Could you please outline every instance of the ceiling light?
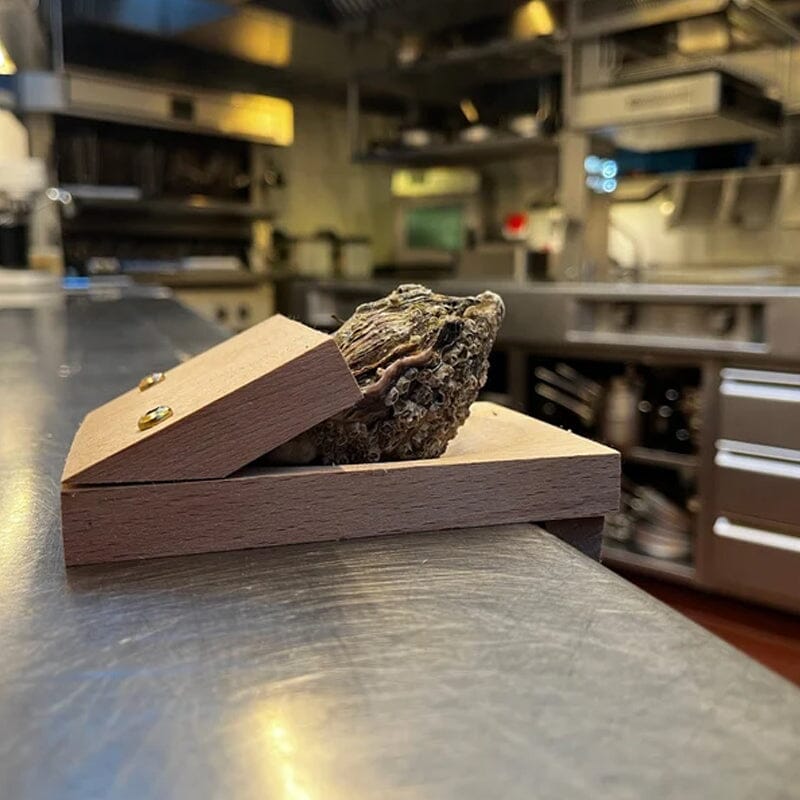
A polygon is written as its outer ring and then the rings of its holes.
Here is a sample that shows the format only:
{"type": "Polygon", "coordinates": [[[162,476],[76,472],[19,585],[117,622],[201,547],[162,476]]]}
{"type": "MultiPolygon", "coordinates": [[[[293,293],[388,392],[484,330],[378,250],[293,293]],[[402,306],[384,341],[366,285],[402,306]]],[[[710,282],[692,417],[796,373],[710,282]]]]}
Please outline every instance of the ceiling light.
{"type": "Polygon", "coordinates": [[[2,40],[0,40],[0,75],[11,75],[17,73],[17,67],[10,55],[2,40]]]}
{"type": "Polygon", "coordinates": [[[556,28],[555,18],[546,0],[528,0],[513,13],[511,21],[511,29],[513,38],[521,40],[542,36],[552,35],[556,28]]]}

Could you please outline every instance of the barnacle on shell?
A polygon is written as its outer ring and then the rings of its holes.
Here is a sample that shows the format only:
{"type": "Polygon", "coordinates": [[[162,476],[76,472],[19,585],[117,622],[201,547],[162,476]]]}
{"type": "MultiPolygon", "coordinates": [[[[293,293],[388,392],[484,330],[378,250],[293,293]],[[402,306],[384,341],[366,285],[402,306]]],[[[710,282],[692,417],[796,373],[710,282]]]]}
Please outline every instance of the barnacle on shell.
{"type": "Polygon", "coordinates": [[[315,446],[317,460],[327,464],[339,464],[439,457],[465,420],[487,376],[488,358],[505,312],[501,297],[488,291],[472,297],[456,297],[438,294],[418,284],[402,285],[384,298],[360,306],[333,336],[365,397],[357,405],[316,426],[309,434],[315,446]]]}

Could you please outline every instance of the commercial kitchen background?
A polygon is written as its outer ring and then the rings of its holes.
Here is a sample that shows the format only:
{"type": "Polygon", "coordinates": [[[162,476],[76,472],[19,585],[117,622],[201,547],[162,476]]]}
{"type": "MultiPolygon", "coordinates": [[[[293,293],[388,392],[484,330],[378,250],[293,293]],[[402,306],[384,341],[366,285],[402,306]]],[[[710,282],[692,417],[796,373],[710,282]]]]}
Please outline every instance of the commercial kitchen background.
{"type": "Polygon", "coordinates": [[[508,310],[486,390],[492,398],[621,449],[624,467],[622,510],[606,522],[604,562],[794,679],[800,676],[800,498],[800,286],[800,108],[800,2],[709,0],[639,3],[605,0],[482,2],[138,0],[134,2],[0,0],[0,286],[5,302],[21,303],[34,294],[170,291],[200,314],[235,332],[279,310],[324,329],[400,282],[417,281],[455,293],[491,288],[504,295],[508,310]]]}

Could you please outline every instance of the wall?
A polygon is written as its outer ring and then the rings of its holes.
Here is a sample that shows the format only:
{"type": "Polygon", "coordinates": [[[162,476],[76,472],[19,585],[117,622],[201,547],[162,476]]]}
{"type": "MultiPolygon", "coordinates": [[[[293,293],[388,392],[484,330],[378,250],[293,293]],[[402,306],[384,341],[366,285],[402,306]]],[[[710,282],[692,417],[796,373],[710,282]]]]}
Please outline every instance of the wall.
{"type": "Polygon", "coordinates": [[[0,110],[0,160],[12,161],[29,157],[29,143],[26,129],[16,116],[9,111],[0,110]]]}
{"type": "MultiPolygon", "coordinates": [[[[280,210],[276,225],[293,235],[311,234],[321,229],[333,230],[342,235],[369,236],[373,239],[374,260],[378,262],[390,259],[392,244],[392,211],[390,189],[391,169],[376,165],[356,165],[351,163],[345,108],[312,100],[295,103],[295,144],[277,155],[276,160],[284,171],[287,185],[281,192],[279,203],[280,210]]],[[[381,119],[367,118],[364,125],[368,135],[379,135],[385,124],[381,119]]]]}

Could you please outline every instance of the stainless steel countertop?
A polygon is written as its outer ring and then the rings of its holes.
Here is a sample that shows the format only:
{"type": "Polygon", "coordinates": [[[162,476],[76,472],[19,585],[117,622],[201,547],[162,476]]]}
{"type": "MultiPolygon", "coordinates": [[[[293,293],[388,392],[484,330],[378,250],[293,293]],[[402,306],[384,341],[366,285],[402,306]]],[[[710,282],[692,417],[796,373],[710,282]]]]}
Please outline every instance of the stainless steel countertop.
{"type": "Polygon", "coordinates": [[[132,384],[143,374],[215,343],[221,333],[171,300],[71,297],[66,304],[0,309],[0,520],[0,796],[12,799],[284,798],[291,800],[378,798],[791,798],[800,784],[800,691],[571,548],[531,525],[239,552],[64,572],[59,533],[59,474],[73,432],[86,410],[132,384]]]}
{"type": "MultiPolygon", "coordinates": [[[[606,353],[622,359],[641,353],[659,353],[668,357],[725,359],[735,365],[765,364],[784,366],[797,363],[800,358],[796,321],[800,318],[800,288],[784,287],[630,284],[547,283],[502,281],[488,278],[464,280],[454,279],[430,282],[431,288],[453,294],[475,294],[489,287],[501,295],[506,305],[506,317],[497,341],[503,346],[537,348],[583,357],[606,353]],[[597,307],[613,308],[621,303],[637,305],[637,319],[648,318],[642,307],[660,308],[643,327],[616,328],[614,319],[596,311],[597,307]],[[736,330],[721,334],[709,326],[713,308],[738,308],[736,330]],[[756,317],[762,320],[762,331],[751,321],[756,317]],[[697,310],[695,315],[685,313],[690,306],[697,310]]],[[[286,280],[277,283],[278,303],[282,311],[318,326],[330,325],[333,317],[348,318],[357,304],[376,299],[396,287],[396,281],[286,280]]]]}
{"type": "Polygon", "coordinates": [[[502,295],[536,296],[540,295],[619,299],[634,298],[664,300],[763,300],[773,298],[787,298],[800,299],[800,286],[766,286],[732,285],[632,283],[622,282],[592,283],[570,282],[555,283],[531,281],[524,282],[491,278],[470,277],[436,280],[410,279],[400,280],[389,278],[366,280],[286,278],[286,280],[318,287],[322,289],[335,289],[344,293],[374,293],[384,294],[396,287],[398,283],[419,283],[435,285],[437,289],[458,294],[478,293],[488,286],[502,295]]]}

